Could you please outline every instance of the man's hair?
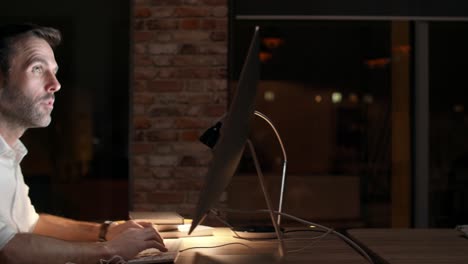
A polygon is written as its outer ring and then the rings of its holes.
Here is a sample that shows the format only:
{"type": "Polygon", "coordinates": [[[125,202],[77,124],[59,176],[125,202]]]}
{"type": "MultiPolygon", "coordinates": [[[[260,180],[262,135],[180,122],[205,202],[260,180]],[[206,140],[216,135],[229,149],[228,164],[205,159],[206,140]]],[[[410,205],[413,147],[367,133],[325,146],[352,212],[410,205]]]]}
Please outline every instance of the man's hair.
{"type": "Polygon", "coordinates": [[[61,33],[56,29],[49,27],[44,27],[33,24],[25,23],[23,24],[12,24],[4,25],[0,26],[0,71],[6,76],[10,66],[10,56],[15,52],[14,47],[17,41],[24,37],[37,37],[42,39],[46,41],[53,49],[60,44],[61,40],[61,33]]]}

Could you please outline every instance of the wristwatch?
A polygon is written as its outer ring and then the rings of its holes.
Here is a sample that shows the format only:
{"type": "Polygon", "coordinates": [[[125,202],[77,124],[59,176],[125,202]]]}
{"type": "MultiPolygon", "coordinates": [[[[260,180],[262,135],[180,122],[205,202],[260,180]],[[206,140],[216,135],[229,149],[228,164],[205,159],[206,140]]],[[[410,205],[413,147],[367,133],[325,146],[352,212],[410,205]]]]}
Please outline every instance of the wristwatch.
{"type": "Polygon", "coordinates": [[[99,233],[99,237],[98,237],[101,242],[107,241],[106,238],[107,233],[109,226],[114,222],[112,221],[106,220],[101,224],[99,233]]]}

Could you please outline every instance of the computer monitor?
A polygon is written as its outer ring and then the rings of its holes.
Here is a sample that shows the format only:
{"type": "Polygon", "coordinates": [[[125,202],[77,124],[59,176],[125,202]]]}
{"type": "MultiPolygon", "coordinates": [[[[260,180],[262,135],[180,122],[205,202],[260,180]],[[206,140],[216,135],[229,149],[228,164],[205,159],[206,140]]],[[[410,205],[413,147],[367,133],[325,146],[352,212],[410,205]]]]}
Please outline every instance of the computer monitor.
{"type": "Polygon", "coordinates": [[[240,76],[236,91],[229,109],[224,118],[220,131],[220,136],[215,145],[213,151],[213,158],[208,170],[198,201],[190,229],[189,234],[201,223],[215,203],[217,203],[221,195],[229,183],[237,168],[243,153],[250,129],[255,110],[254,106],[259,78],[260,72],[260,65],[259,56],[260,42],[259,29],[258,25],[255,29],[250,45],[240,76]]]}

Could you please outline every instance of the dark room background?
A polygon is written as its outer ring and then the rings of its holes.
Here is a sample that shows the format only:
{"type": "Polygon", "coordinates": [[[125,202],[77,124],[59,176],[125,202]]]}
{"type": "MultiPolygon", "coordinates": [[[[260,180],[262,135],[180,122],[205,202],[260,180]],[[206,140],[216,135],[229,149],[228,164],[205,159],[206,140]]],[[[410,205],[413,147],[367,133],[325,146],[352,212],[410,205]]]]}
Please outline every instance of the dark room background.
{"type": "Polygon", "coordinates": [[[43,2],[33,1],[23,1],[19,3],[12,1],[3,1],[0,5],[0,23],[16,23],[27,22],[58,28],[62,33],[63,41],[55,53],[59,67],[58,78],[62,85],[61,89],[56,95],[56,102],[50,126],[46,128],[32,129],[26,132],[22,139],[29,151],[22,163],[22,167],[25,180],[30,186],[30,194],[37,211],[51,213],[79,219],[124,218],[128,210],[128,171],[129,91],[130,1],[56,1],[52,0],[43,2]]]}
{"type": "MultiPolygon", "coordinates": [[[[22,139],[30,152],[22,163],[25,180],[30,186],[30,196],[38,211],[87,220],[123,219],[132,207],[142,210],[174,210],[190,217],[210,159],[210,152],[198,143],[198,136],[225,112],[249,43],[253,26],[258,24],[262,26],[264,60],[257,104],[279,127],[286,140],[292,159],[290,163],[289,208],[307,218],[333,224],[337,227],[358,226],[396,227],[391,217],[403,217],[405,227],[414,225],[414,208],[419,206],[414,190],[420,187],[415,181],[417,154],[415,143],[422,135],[417,129],[415,79],[417,67],[426,67],[429,85],[423,87],[428,98],[426,142],[427,154],[425,179],[429,182],[424,197],[429,206],[422,216],[431,227],[450,227],[468,220],[467,141],[467,98],[465,74],[468,70],[468,12],[468,2],[455,1],[313,1],[301,0],[281,1],[175,0],[31,1],[3,1],[0,5],[0,23],[29,22],[56,27],[63,33],[63,43],[55,52],[60,69],[58,76],[63,88],[58,93],[50,127],[27,131],[22,139]],[[426,24],[429,63],[422,65],[417,59],[416,30],[420,25],[415,20],[426,24]],[[281,41],[277,48],[268,47],[268,39],[281,41]],[[397,199],[404,200],[403,210],[398,211],[397,199]],[[402,174],[405,184],[393,185],[402,174]]],[[[256,122],[253,136],[267,172],[277,179],[281,160],[268,128],[256,122]]],[[[246,206],[243,186],[253,183],[248,164],[234,178],[232,189],[228,190],[228,205],[246,206]]]]}

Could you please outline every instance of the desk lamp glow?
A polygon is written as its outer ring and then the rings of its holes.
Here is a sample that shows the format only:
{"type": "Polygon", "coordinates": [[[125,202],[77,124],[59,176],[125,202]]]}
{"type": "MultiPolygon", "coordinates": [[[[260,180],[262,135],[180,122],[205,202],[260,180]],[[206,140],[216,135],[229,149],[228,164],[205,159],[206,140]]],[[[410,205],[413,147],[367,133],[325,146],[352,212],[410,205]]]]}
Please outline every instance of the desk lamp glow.
{"type": "MultiPolygon", "coordinates": [[[[219,139],[210,137],[204,134],[201,139],[206,144],[213,148],[213,159],[208,169],[203,188],[202,188],[190,229],[189,234],[202,222],[219,198],[229,183],[236,170],[243,153],[246,143],[252,153],[262,189],[270,213],[270,217],[275,230],[276,236],[279,241],[279,253],[282,257],[285,252],[281,232],[279,226],[280,218],[275,221],[272,205],[264,184],[263,176],[252,144],[248,138],[249,131],[255,112],[254,106],[260,72],[259,51],[260,44],[259,27],[256,27],[249,49],[247,56],[242,69],[235,95],[223,122],[219,122],[209,130],[219,133],[219,139]]],[[[286,167],[286,158],[283,146],[280,139],[284,157],[283,176],[281,197],[283,192],[286,167]]],[[[272,124],[263,114],[257,112],[257,115],[272,124]]],[[[282,204],[282,197],[280,199],[280,211],[282,204]]],[[[279,139],[276,129],[274,130],[279,139]]]]}

